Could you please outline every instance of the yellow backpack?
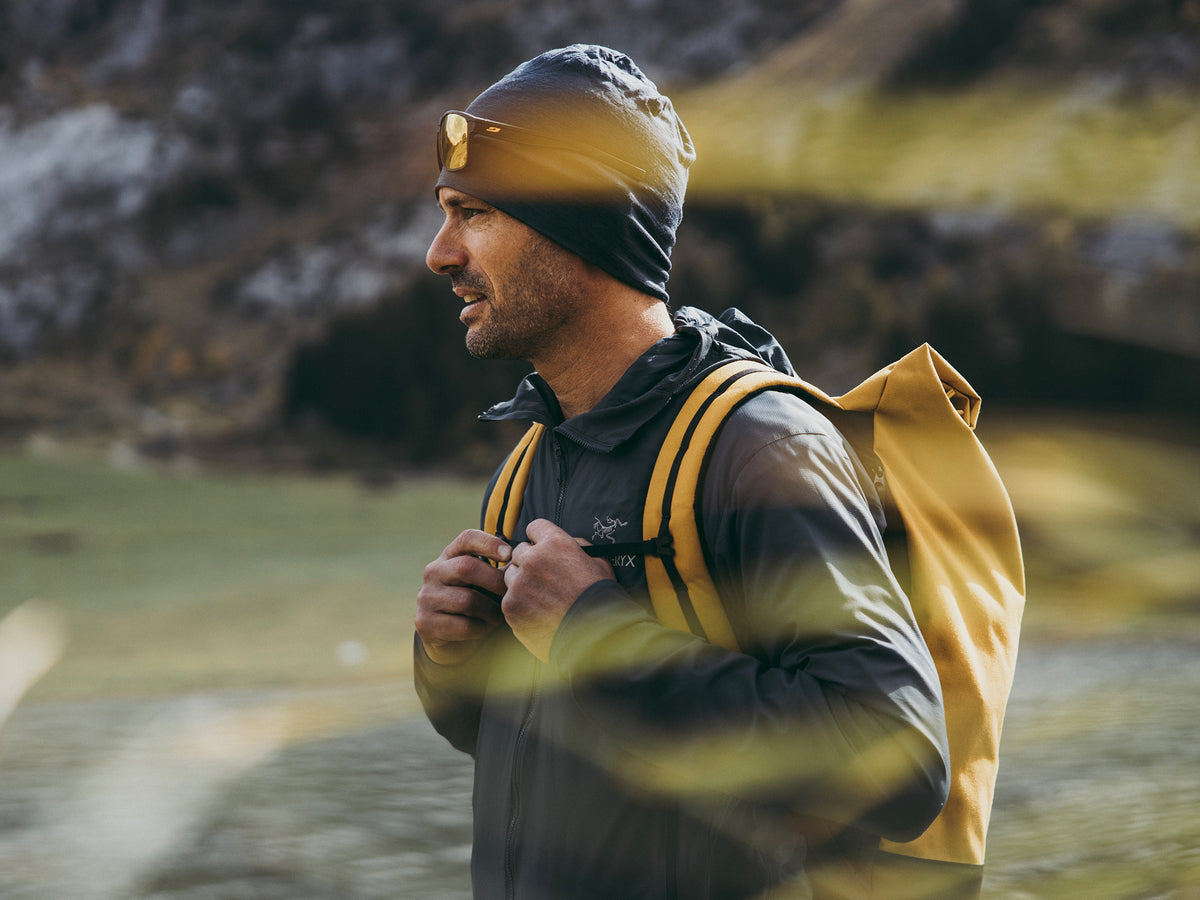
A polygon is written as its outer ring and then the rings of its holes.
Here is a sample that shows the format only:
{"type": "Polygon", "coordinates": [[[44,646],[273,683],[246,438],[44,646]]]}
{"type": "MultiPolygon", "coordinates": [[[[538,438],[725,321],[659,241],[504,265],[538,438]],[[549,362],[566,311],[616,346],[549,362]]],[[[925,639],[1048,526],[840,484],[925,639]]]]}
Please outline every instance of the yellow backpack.
{"type": "MultiPolygon", "coordinates": [[[[899,517],[907,559],[892,559],[898,575],[905,581],[918,625],[937,666],[943,692],[951,758],[951,786],[946,807],[921,837],[901,845],[884,840],[873,877],[875,896],[897,900],[978,894],[997,769],[1001,726],[1013,679],[1025,590],[1023,565],[1015,517],[1006,491],[988,455],[974,433],[980,399],[964,378],[926,343],[838,398],[757,362],[738,359],[716,368],[694,389],[674,421],[656,461],[645,506],[642,534],[648,547],[669,542],[673,552],[646,556],[646,574],[653,608],[662,624],[696,634],[729,649],[739,649],[734,631],[707,570],[696,518],[695,499],[709,445],[728,414],[751,395],[773,388],[798,392],[823,411],[853,444],[869,471],[883,476],[890,497],[889,524],[899,517]]],[[[534,424],[507,459],[485,508],[485,529],[501,536],[513,535],[532,459],[545,427],[534,424]]]]}

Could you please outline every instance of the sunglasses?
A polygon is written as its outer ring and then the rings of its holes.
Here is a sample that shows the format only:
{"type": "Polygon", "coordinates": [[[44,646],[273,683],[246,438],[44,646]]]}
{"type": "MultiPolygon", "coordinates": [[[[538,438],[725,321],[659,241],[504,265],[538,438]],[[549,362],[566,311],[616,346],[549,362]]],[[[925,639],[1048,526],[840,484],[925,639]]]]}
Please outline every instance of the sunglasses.
{"type": "Polygon", "coordinates": [[[443,115],[438,129],[437,152],[439,166],[451,172],[460,171],[468,165],[472,135],[521,144],[574,150],[625,173],[635,179],[644,179],[647,174],[645,170],[621,158],[589,145],[568,142],[536,131],[476,117],[460,111],[449,111],[443,115]]]}

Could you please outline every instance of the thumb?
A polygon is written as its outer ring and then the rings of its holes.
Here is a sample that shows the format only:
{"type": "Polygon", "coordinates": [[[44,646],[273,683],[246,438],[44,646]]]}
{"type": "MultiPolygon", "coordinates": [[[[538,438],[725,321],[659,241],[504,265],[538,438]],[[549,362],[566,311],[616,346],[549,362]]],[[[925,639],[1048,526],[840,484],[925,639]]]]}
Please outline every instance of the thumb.
{"type": "Polygon", "coordinates": [[[536,519],[528,524],[526,528],[526,536],[528,541],[535,544],[539,542],[548,540],[556,536],[567,535],[565,531],[547,519],[536,519]]]}

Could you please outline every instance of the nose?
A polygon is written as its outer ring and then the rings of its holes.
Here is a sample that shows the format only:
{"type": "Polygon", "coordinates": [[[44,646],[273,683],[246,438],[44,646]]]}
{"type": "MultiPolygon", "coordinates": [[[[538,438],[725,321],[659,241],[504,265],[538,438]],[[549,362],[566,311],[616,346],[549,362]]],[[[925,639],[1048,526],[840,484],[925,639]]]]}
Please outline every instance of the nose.
{"type": "Polygon", "coordinates": [[[461,243],[456,239],[452,222],[447,218],[444,222],[428,248],[426,259],[426,263],[429,269],[437,274],[449,274],[465,265],[466,261],[466,255],[461,243]]]}

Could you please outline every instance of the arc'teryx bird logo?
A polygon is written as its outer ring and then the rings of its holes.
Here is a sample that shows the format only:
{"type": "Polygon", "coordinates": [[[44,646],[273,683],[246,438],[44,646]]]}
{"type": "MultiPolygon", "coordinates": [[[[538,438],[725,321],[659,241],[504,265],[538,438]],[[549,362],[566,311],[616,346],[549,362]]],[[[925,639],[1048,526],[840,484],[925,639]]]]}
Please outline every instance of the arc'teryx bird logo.
{"type": "MultiPolygon", "coordinates": [[[[628,526],[629,523],[607,515],[602,523],[599,516],[594,516],[595,528],[590,541],[594,544],[613,544],[618,543],[616,533],[618,528],[628,526]]],[[[637,558],[633,553],[609,558],[610,564],[615,568],[634,568],[637,564],[637,558]]]]}
{"type": "Polygon", "coordinates": [[[594,516],[595,528],[591,540],[593,544],[606,543],[616,543],[615,531],[619,527],[627,526],[628,523],[610,516],[606,518],[606,522],[602,523],[599,517],[594,516]]]}

